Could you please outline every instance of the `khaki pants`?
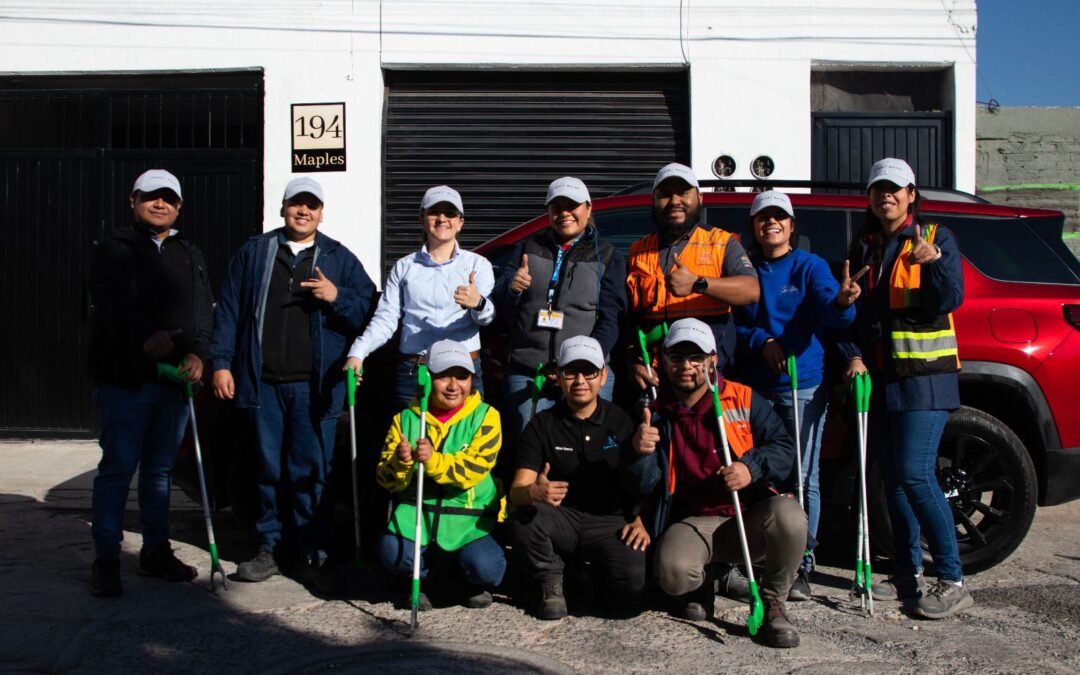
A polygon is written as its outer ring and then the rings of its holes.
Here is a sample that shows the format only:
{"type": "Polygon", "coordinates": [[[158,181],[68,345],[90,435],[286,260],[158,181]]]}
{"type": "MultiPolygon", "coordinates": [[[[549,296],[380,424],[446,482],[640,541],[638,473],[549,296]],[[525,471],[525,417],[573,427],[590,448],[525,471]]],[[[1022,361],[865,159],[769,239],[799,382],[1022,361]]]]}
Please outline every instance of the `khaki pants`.
{"type": "MultiPolygon", "coordinates": [[[[744,563],[737,524],[734,518],[719,516],[697,516],[684,519],[670,525],[663,535],[656,552],[656,573],[660,585],[667,594],[681,596],[697,589],[705,582],[705,565],[718,562],[744,563]]],[[[759,582],[762,598],[786,600],[802,557],[806,541],[807,518],[796,500],[785,496],[775,496],[757,503],[743,512],[750,555],[755,564],[764,563],[764,573],[759,582]]]]}

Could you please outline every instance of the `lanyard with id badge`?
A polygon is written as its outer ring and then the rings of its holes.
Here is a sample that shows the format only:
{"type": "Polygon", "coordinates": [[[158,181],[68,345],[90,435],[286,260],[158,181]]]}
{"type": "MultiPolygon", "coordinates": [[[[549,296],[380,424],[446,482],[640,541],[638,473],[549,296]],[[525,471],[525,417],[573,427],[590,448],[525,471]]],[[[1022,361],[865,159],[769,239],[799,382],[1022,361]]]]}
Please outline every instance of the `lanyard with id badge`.
{"type": "Polygon", "coordinates": [[[547,290],[547,307],[539,309],[536,327],[556,331],[562,329],[564,320],[564,313],[553,309],[555,291],[558,285],[562,267],[566,257],[576,244],[580,237],[566,247],[560,247],[557,254],[552,274],[547,290]]]}

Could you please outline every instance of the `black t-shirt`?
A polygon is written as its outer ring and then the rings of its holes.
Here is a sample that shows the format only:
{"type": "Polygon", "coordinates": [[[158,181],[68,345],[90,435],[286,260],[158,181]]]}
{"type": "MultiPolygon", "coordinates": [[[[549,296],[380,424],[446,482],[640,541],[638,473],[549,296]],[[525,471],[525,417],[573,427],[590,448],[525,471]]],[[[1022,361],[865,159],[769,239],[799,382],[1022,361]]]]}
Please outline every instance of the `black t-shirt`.
{"type": "Polygon", "coordinates": [[[549,479],[555,481],[568,481],[569,488],[562,506],[597,515],[621,514],[630,519],[637,513],[637,500],[626,497],[621,485],[621,471],[636,459],[630,443],[635,428],[628,415],[619,407],[600,398],[597,409],[590,418],[583,420],[574,417],[564,401],[536,415],[522,433],[517,450],[517,467],[542,472],[545,463],[550,464],[549,479]]]}
{"type": "Polygon", "coordinates": [[[313,248],[308,248],[294,256],[286,245],[280,245],[274,261],[266,301],[262,338],[263,380],[272,383],[307,381],[311,378],[313,367],[311,331],[311,315],[315,310],[315,301],[310,291],[299,284],[312,278],[313,248]]]}

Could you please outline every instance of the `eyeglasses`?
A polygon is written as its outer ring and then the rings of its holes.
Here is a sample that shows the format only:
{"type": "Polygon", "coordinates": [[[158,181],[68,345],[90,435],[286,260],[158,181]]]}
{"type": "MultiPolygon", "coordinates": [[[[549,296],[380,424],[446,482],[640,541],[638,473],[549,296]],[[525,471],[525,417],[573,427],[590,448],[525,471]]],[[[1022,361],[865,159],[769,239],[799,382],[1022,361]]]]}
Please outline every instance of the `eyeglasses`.
{"type": "Polygon", "coordinates": [[[666,357],[672,365],[680,366],[688,361],[693,365],[699,366],[704,364],[709,355],[702,353],[687,354],[677,353],[666,353],[666,357]]]}
{"type": "Polygon", "coordinates": [[[594,380],[598,378],[601,371],[595,368],[570,366],[559,369],[559,375],[563,378],[569,380],[573,380],[580,374],[586,380],[594,380]]]}

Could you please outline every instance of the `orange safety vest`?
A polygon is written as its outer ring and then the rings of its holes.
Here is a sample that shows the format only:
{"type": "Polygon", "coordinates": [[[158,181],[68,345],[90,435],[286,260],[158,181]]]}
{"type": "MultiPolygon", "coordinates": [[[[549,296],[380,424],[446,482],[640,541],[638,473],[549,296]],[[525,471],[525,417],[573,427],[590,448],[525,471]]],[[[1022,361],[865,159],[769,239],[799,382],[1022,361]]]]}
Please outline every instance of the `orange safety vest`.
{"type": "MultiPolygon", "coordinates": [[[[729,447],[735,458],[743,456],[754,447],[753,434],[750,421],[753,389],[748,386],[725,379],[723,388],[720,392],[720,399],[723,410],[723,419],[729,447]]],[[[668,446],[668,494],[674,494],[676,483],[674,445],[669,441],[668,446]]],[[[723,462],[722,446],[715,449],[723,462]]],[[[711,401],[711,392],[706,395],[711,401]]],[[[717,443],[723,442],[718,436],[717,443]]]]}
{"type": "MultiPolygon", "coordinates": [[[[675,320],[686,317],[700,317],[724,315],[731,311],[731,307],[703,294],[693,293],[685,297],[677,297],[669,293],[666,284],[666,276],[671,270],[671,266],[664,270],[660,256],[658,234],[652,234],[633,243],[629,254],[627,283],[631,311],[640,318],[650,320],[675,320]]],[[[733,235],[719,228],[709,229],[695,227],[679,257],[683,265],[699,277],[718,278],[723,276],[723,264],[726,248],[733,235]]]]}
{"type": "MultiPolygon", "coordinates": [[[[903,244],[892,269],[889,282],[889,305],[891,310],[889,339],[892,358],[897,375],[902,377],[925,374],[959,372],[958,346],[952,314],[930,315],[920,306],[921,264],[912,263],[908,257],[914,247],[914,239],[910,238],[903,244]]],[[[928,224],[923,226],[924,237],[928,243],[933,243],[937,230],[937,224],[928,224]]]]}

